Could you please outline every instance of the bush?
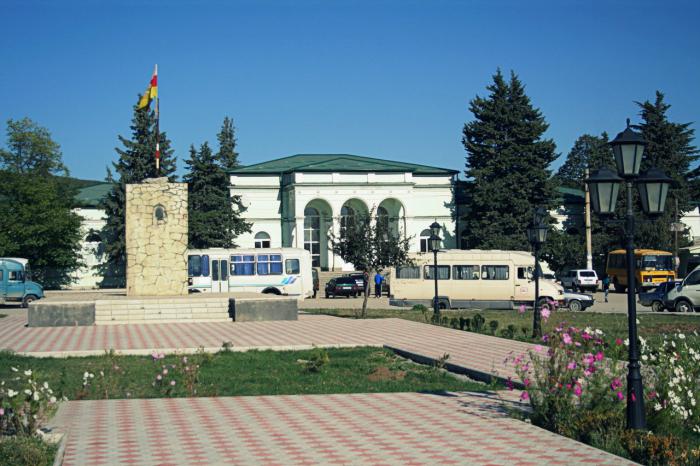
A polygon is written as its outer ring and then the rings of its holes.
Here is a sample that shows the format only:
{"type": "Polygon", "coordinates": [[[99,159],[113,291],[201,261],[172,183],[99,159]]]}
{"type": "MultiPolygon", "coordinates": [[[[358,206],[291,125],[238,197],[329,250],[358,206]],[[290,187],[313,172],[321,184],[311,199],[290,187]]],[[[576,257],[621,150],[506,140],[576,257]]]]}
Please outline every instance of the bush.
{"type": "Polygon", "coordinates": [[[2,438],[0,438],[0,460],[3,465],[8,466],[37,466],[52,465],[58,448],[57,445],[49,444],[37,437],[21,435],[2,438]]]}
{"type": "Polygon", "coordinates": [[[459,329],[460,327],[460,320],[455,317],[454,317],[450,319],[450,327],[454,329],[459,329]]]}
{"type": "Polygon", "coordinates": [[[495,335],[496,331],[497,330],[499,326],[499,322],[495,320],[491,320],[489,323],[489,325],[490,331],[492,335],[495,335]]]}
{"type": "Polygon", "coordinates": [[[34,435],[52,413],[58,400],[47,382],[42,383],[37,380],[36,375],[31,369],[21,370],[11,366],[14,377],[0,382],[0,435],[34,435]]]}
{"type": "Polygon", "coordinates": [[[481,332],[483,328],[485,322],[485,318],[481,315],[477,313],[473,316],[472,321],[472,330],[476,332],[481,332]]]}

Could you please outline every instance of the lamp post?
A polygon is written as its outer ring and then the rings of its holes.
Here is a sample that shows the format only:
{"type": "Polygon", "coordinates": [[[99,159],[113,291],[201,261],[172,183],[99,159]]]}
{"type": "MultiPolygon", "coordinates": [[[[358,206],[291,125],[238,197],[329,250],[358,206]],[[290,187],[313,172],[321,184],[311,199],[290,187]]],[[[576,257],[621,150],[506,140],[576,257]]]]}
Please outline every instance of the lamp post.
{"type": "Polygon", "coordinates": [[[430,226],[431,235],[429,239],[429,249],[434,253],[434,267],[433,271],[435,292],[433,301],[434,319],[439,324],[440,313],[438,295],[438,272],[437,255],[440,248],[441,239],[439,235],[441,228],[439,224],[436,220],[430,226]]]}
{"type": "Polygon", "coordinates": [[[546,222],[547,212],[545,208],[541,206],[535,209],[532,224],[527,228],[528,241],[533,246],[535,259],[535,267],[534,271],[535,285],[535,292],[533,308],[534,309],[533,326],[533,338],[541,337],[542,333],[541,324],[541,315],[539,303],[539,278],[540,274],[539,257],[539,252],[542,245],[546,240],[548,230],[548,226],[546,222]]]}
{"type": "Polygon", "coordinates": [[[636,320],[634,242],[633,184],[637,184],[643,211],[649,215],[657,215],[663,213],[671,179],[657,168],[652,168],[645,173],[639,174],[642,157],[647,144],[640,133],[633,131],[630,127],[628,118],[626,129],[610,142],[615,158],[617,173],[605,168],[598,170],[586,180],[591,190],[593,208],[596,213],[603,215],[610,215],[614,213],[621,181],[626,186],[626,209],[624,229],[627,269],[627,298],[629,345],[627,387],[627,429],[644,429],[646,425],[644,408],[643,389],[640,367],[636,320]]]}

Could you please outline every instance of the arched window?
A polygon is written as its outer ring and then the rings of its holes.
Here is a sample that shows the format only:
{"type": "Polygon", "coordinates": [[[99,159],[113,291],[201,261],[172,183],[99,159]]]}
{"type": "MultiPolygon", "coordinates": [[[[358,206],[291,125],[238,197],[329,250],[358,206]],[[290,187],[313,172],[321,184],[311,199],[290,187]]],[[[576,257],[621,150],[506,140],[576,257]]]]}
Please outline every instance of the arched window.
{"type": "Polygon", "coordinates": [[[420,252],[428,252],[429,250],[429,239],[431,235],[431,233],[429,229],[424,229],[420,234],[420,252]]]}
{"type": "Polygon", "coordinates": [[[254,236],[255,242],[255,248],[270,248],[271,246],[270,235],[265,232],[259,232],[254,236]]]}
{"type": "Polygon", "coordinates": [[[167,220],[167,213],[165,207],[159,204],[154,207],[153,215],[154,223],[160,225],[160,224],[164,224],[167,220]]]}
{"type": "Polygon", "coordinates": [[[348,227],[352,227],[355,222],[355,216],[356,214],[354,209],[348,205],[344,205],[341,209],[341,218],[340,225],[342,230],[348,227]]]}

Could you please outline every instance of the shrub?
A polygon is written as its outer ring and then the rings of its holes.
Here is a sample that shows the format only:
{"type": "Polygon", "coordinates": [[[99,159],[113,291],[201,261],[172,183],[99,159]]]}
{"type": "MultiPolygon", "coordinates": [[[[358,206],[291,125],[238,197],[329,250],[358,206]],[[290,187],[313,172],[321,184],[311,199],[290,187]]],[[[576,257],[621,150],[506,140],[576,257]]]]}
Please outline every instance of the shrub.
{"type": "Polygon", "coordinates": [[[11,436],[13,437],[0,438],[0,457],[2,465],[11,466],[51,466],[54,462],[54,458],[58,448],[57,445],[48,444],[40,438],[31,436],[11,436]]]}
{"type": "MultiPolygon", "coordinates": [[[[177,393],[178,387],[182,387],[186,394],[191,397],[196,396],[199,382],[199,375],[201,367],[205,364],[209,363],[213,358],[211,354],[204,352],[204,348],[199,348],[195,354],[188,355],[176,356],[175,362],[170,364],[161,363],[152,383],[152,385],[166,396],[172,396],[177,393]]],[[[165,358],[164,354],[155,352],[151,355],[154,363],[157,363],[165,358]]]]}
{"type": "Polygon", "coordinates": [[[491,320],[489,323],[489,325],[490,331],[492,335],[495,335],[496,331],[497,330],[499,326],[499,322],[495,320],[491,320]]]}
{"type": "Polygon", "coordinates": [[[450,327],[454,329],[459,329],[460,325],[459,319],[458,319],[455,317],[454,317],[450,319],[450,327]]]}
{"type": "Polygon", "coordinates": [[[483,328],[485,321],[484,317],[477,313],[473,316],[472,321],[472,327],[473,331],[477,332],[481,332],[483,328]]]}
{"type": "Polygon", "coordinates": [[[330,362],[330,357],[327,350],[324,348],[320,348],[316,347],[308,360],[304,360],[300,359],[296,361],[301,365],[305,372],[311,372],[316,373],[321,371],[324,366],[330,362]]]}
{"type": "Polygon", "coordinates": [[[29,369],[23,371],[12,366],[11,371],[16,375],[8,380],[0,381],[0,435],[33,435],[40,428],[54,410],[57,402],[57,398],[47,382],[40,383],[33,371],[29,369]]]}

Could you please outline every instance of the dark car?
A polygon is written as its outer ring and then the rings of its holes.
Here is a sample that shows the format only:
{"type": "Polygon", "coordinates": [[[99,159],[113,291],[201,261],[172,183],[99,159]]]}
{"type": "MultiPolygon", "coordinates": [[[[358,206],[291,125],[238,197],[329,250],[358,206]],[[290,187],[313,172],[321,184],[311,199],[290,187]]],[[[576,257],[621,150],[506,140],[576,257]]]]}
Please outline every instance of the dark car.
{"type": "Polygon", "coordinates": [[[639,303],[644,306],[651,306],[653,312],[661,312],[666,309],[664,304],[668,291],[674,289],[681,281],[668,281],[661,283],[650,291],[639,294],[639,303]]]}
{"type": "Polygon", "coordinates": [[[339,296],[345,296],[349,298],[351,296],[356,297],[362,292],[356,281],[353,277],[337,277],[339,278],[334,278],[328,281],[325,287],[325,297],[327,298],[339,296]]]}
{"type": "Polygon", "coordinates": [[[365,277],[363,272],[355,272],[357,273],[352,273],[348,275],[349,277],[353,278],[356,282],[360,290],[360,291],[364,290],[366,285],[365,282],[365,277]]]}

